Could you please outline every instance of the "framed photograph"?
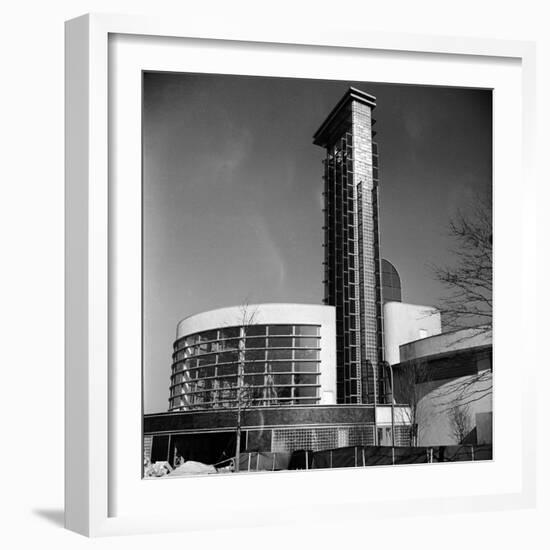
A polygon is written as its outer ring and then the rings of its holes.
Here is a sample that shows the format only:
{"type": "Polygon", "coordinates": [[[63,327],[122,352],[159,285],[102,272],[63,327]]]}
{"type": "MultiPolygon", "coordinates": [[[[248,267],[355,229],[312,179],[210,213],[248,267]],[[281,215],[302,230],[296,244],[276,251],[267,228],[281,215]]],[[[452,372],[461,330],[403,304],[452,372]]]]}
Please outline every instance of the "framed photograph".
{"type": "Polygon", "coordinates": [[[88,15],[66,23],[66,528],[91,536],[283,523],[400,515],[526,507],[534,504],[534,353],[526,341],[531,293],[528,267],[533,258],[523,217],[528,213],[533,132],[534,45],[522,42],[363,33],[294,34],[286,30],[215,31],[165,19],[88,15]]]}

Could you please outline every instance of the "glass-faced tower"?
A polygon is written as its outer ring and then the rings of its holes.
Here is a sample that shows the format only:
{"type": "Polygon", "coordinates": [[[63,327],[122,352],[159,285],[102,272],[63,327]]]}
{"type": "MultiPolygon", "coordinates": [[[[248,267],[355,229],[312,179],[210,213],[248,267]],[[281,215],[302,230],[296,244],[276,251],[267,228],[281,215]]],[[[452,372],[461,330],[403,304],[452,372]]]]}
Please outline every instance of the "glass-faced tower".
{"type": "Polygon", "coordinates": [[[324,304],[336,306],[337,403],[372,403],[379,400],[379,366],[383,358],[378,212],[378,149],[374,137],[372,112],[376,105],[376,97],[351,87],[328,116],[314,136],[314,143],[326,149],[324,164],[324,203],[325,291],[324,304]]]}

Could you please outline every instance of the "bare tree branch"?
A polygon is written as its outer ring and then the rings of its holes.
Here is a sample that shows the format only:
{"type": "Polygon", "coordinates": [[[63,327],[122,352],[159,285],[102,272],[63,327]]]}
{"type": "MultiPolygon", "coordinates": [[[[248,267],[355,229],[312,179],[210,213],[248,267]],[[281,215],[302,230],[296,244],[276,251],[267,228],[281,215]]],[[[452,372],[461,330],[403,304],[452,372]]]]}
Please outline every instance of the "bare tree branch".
{"type": "MultiPolygon", "coordinates": [[[[478,196],[476,202],[469,210],[467,215],[459,210],[449,224],[449,235],[454,238],[456,245],[451,251],[455,261],[451,266],[431,266],[435,278],[444,285],[448,292],[447,296],[443,298],[438,306],[447,329],[455,330],[469,327],[478,334],[492,331],[493,293],[493,242],[491,196],[478,196]]],[[[453,397],[453,401],[463,406],[482,399],[492,394],[492,366],[475,375],[466,377],[448,385],[439,394],[440,398],[453,397]]]]}
{"type": "Polygon", "coordinates": [[[467,216],[463,211],[458,211],[449,224],[449,235],[454,238],[456,245],[451,251],[455,260],[452,266],[430,266],[436,279],[441,282],[448,291],[448,295],[442,299],[439,308],[446,326],[452,330],[481,323],[490,327],[493,307],[493,276],[492,261],[493,257],[492,212],[489,197],[479,197],[467,216]]]}
{"type": "Polygon", "coordinates": [[[456,405],[449,411],[448,415],[450,422],[451,433],[450,434],[455,440],[456,444],[461,444],[464,440],[471,430],[470,409],[468,405],[456,405]]]}
{"type": "Polygon", "coordinates": [[[422,401],[422,384],[430,380],[430,375],[426,361],[421,360],[414,360],[397,372],[394,381],[395,385],[394,394],[398,401],[407,404],[408,408],[407,417],[410,427],[410,442],[412,446],[417,446],[420,435],[427,426],[429,422],[429,418],[424,409],[422,401]]]}

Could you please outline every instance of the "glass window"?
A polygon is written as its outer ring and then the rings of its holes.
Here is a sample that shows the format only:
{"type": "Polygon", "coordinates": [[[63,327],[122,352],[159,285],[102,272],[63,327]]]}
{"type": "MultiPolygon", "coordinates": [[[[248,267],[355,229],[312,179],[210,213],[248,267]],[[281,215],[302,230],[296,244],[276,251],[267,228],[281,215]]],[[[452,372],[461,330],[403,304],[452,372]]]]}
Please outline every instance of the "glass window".
{"type": "Polygon", "coordinates": [[[292,335],[293,329],[294,328],[290,325],[272,325],[274,326],[269,326],[269,335],[292,335]]]}
{"type": "Polygon", "coordinates": [[[314,348],[319,347],[319,338],[297,337],[296,339],[295,337],[295,342],[294,346],[297,347],[307,347],[314,348]]]}
{"type": "Polygon", "coordinates": [[[207,331],[200,334],[200,340],[201,342],[215,340],[217,339],[217,333],[216,329],[211,331],[207,331]]]}
{"type": "Polygon", "coordinates": [[[187,359],[185,360],[185,364],[186,368],[192,368],[197,366],[197,359],[195,358],[190,358],[192,359],[187,359]]]}
{"type": "Polygon", "coordinates": [[[218,365],[218,376],[233,375],[239,374],[238,373],[238,365],[233,363],[234,364],[218,365]]]}
{"type": "Polygon", "coordinates": [[[238,361],[238,352],[223,352],[225,353],[220,353],[218,356],[218,363],[233,363],[237,361],[238,361]]]}
{"type": "Polygon", "coordinates": [[[201,378],[211,377],[214,376],[214,367],[204,367],[206,368],[199,369],[199,373],[198,377],[201,378]]]}
{"type": "Polygon", "coordinates": [[[218,395],[220,396],[220,399],[227,400],[235,399],[236,397],[236,390],[234,389],[230,389],[229,387],[218,391],[218,395]]]}
{"type": "Polygon", "coordinates": [[[237,384],[237,377],[235,376],[231,376],[229,377],[225,377],[220,379],[218,389],[224,391],[236,386],[237,384]]]}
{"type": "Polygon", "coordinates": [[[210,352],[216,351],[217,343],[215,342],[211,342],[207,343],[201,343],[198,347],[198,352],[201,353],[212,353],[210,352]]]}
{"type": "Polygon", "coordinates": [[[266,346],[266,338],[247,338],[245,341],[245,347],[248,348],[265,348],[266,346]]]}
{"type": "Polygon", "coordinates": [[[206,331],[179,339],[174,347],[172,374],[170,391],[172,407],[176,407],[181,395],[185,396],[181,406],[199,409],[226,407],[236,407],[239,364],[242,359],[244,394],[249,405],[283,405],[318,402],[318,391],[314,388],[319,382],[319,353],[315,348],[320,348],[319,326],[313,325],[253,325],[245,327],[227,327],[217,330],[206,331]],[[304,387],[313,389],[302,392],[304,387]],[[294,392],[293,387],[300,388],[294,392]]]}
{"type": "Polygon", "coordinates": [[[305,372],[309,373],[314,372],[318,372],[318,363],[314,362],[308,362],[305,361],[301,362],[296,362],[294,366],[295,373],[296,372],[305,372]]]}
{"type": "Polygon", "coordinates": [[[269,364],[268,369],[269,371],[274,373],[283,372],[291,372],[292,370],[292,363],[288,362],[280,361],[282,362],[277,362],[269,364]]]}
{"type": "Polygon", "coordinates": [[[253,325],[245,327],[245,334],[248,336],[264,336],[266,333],[266,326],[264,325],[253,325]]]}
{"type": "Polygon", "coordinates": [[[223,339],[232,338],[238,338],[240,335],[240,328],[238,327],[231,327],[229,328],[225,328],[220,331],[220,338],[225,338],[223,339]]]}
{"type": "Polygon", "coordinates": [[[276,392],[278,398],[283,398],[283,400],[288,400],[288,398],[291,398],[291,394],[292,388],[290,387],[277,387],[279,388],[275,388],[276,392]]]}
{"type": "Polygon", "coordinates": [[[244,381],[245,385],[258,386],[263,386],[264,384],[264,376],[262,375],[247,375],[244,377],[244,381]]]}
{"type": "Polygon", "coordinates": [[[268,359],[274,359],[287,360],[292,358],[292,350],[288,349],[268,349],[268,359]]]}
{"type": "Polygon", "coordinates": [[[213,364],[215,363],[216,355],[211,354],[203,357],[199,357],[198,361],[198,365],[201,366],[213,364]]]}
{"type": "Polygon", "coordinates": [[[286,347],[292,347],[293,341],[292,343],[292,338],[278,337],[280,338],[269,338],[269,347],[279,347],[277,348],[286,347]]]}
{"type": "Polygon", "coordinates": [[[264,349],[256,350],[258,349],[254,349],[252,350],[246,350],[245,355],[245,359],[248,361],[261,360],[265,360],[265,351],[264,349]]]}
{"type": "Polygon", "coordinates": [[[296,329],[296,334],[298,334],[304,336],[314,336],[318,335],[319,331],[319,327],[318,326],[306,325],[300,325],[295,327],[296,329]]]}
{"type": "Polygon", "coordinates": [[[244,368],[244,373],[248,374],[248,373],[252,374],[252,373],[256,374],[263,373],[265,369],[265,363],[261,362],[255,362],[253,363],[245,363],[244,368]]]}
{"type": "Polygon", "coordinates": [[[274,379],[274,384],[277,385],[290,385],[292,382],[292,378],[290,374],[278,374],[273,377],[274,379]]]}
{"type": "Polygon", "coordinates": [[[298,385],[306,385],[317,384],[317,375],[313,374],[296,374],[294,377],[294,383],[298,385]]]}
{"type": "Polygon", "coordinates": [[[306,350],[295,350],[295,359],[299,359],[316,360],[318,359],[318,350],[310,350],[304,349],[306,350]]]}
{"type": "Polygon", "coordinates": [[[190,346],[194,345],[197,341],[197,337],[194,335],[190,336],[188,336],[185,340],[185,346],[190,346]]]}
{"type": "Polygon", "coordinates": [[[317,395],[317,388],[315,387],[295,387],[294,390],[294,396],[297,397],[316,397],[317,395]]]}
{"type": "Polygon", "coordinates": [[[239,348],[239,344],[240,340],[238,339],[230,339],[228,340],[220,341],[218,345],[220,350],[238,350],[239,348]]]}

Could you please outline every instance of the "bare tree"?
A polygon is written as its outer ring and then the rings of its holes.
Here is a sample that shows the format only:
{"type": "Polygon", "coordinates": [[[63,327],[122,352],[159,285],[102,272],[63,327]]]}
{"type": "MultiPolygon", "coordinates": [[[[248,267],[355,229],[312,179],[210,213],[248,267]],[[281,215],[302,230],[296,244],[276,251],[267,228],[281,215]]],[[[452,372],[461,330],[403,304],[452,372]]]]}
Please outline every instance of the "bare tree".
{"type": "Polygon", "coordinates": [[[424,395],[422,385],[430,380],[428,366],[426,362],[419,359],[411,362],[395,371],[394,378],[395,387],[394,392],[395,397],[398,402],[406,403],[408,407],[406,414],[406,418],[410,426],[410,442],[411,446],[417,446],[421,431],[426,428],[429,420],[423,409],[421,400],[424,395]]]}
{"type": "Polygon", "coordinates": [[[250,407],[259,397],[257,389],[251,387],[244,382],[245,350],[245,339],[247,335],[249,327],[255,324],[255,319],[257,315],[257,309],[251,309],[248,303],[246,302],[241,306],[239,347],[237,365],[236,409],[237,407],[236,424],[235,465],[235,471],[239,472],[240,453],[242,426],[246,409],[250,407]]]}
{"type": "Polygon", "coordinates": [[[472,429],[470,417],[470,409],[468,405],[455,404],[448,412],[451,430],[450,434],[455,440],[457,444],[461,444],[472,429]]]}
{"type": "MultiPolygon", "coordinates": [[[[479,195],[467,214],[459,211],[449,225],[449,235],[455,239],[456,245],[452,252],[455,259],[454,266],[432,267],[435,276],[447,289],[449,293],[438,305],[444,323],[448,329],[456,330],[468,327],[461,338],[467,339],[492,332],[493,288],[492,208],[490,193],[486,192],[479,195]]],[[[453,401],[465,405],[489,397],[492,393],[492,363],[489,369],[484,369],[473,375],[459,379],[447,386],[443,393],[453,397],[453,401]]]]}
{"type": "Polygon", "coordinates": [[[492,395],[492,368],[488,368],[473,374],[458,378],[447,383],[438,389],[434,399],[439,403],[439,408],[448,412],[457,406],[467,407],[473,403],[488,398],[492,395]]]}
{"type": "Polygon", "coordinates": [[[456,245],[451,251],[455,259],[454,264],[449,266],[431,266],[435,276],[448,290],[448,294],[439,305],[445,324],[451,329],[477,326],[481,331],[491,330],[493,302],[493,284],[492,213],[490,197],[481,195],[467,214],[460,210],[449,223],[449,235],[454,238],[456,245]]]}

